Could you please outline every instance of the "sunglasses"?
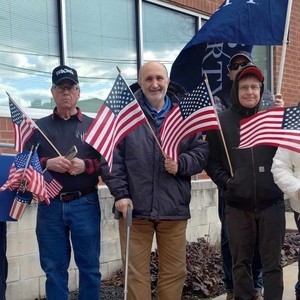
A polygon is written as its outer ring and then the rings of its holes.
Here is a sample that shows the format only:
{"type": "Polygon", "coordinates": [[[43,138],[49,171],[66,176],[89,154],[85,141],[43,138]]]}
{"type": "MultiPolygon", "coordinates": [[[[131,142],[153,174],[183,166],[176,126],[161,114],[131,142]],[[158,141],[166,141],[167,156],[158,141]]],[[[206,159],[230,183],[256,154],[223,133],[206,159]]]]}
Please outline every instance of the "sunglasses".
{"type": "Polygon", "coordinates": [[[235,71],[239,69],[240,67],[244,67],[248,65],[250,65],[253,63],[249,62],[243,62],[241,63],[235,63],[231,65],[228,65],[228,69],[231,70],[235,70],[235,71]]]}

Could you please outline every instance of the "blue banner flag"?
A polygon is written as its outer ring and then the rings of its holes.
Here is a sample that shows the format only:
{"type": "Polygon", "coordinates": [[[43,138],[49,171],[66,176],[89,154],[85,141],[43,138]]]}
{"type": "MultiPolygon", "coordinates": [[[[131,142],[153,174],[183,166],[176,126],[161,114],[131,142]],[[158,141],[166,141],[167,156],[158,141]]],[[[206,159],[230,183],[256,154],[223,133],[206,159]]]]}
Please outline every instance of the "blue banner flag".
{"type": "MultiPolygon", "coordinates": [[[[10,217],[9,214],[13,202],[16,194],[16,190],[5,190],[1,192],[0,193],[0,221],[16,221],[10,217]]],[[[6,181],[9,175],[10,169],[11,166],[15,159],[15,155],[9,154],[0,153],[0,163],[1,167],[0,172],[0,185],[3,185],[6,181]]]]}
{"type": "Polygon", "coordinates": [[[195,88],[200,83],[204,73],[207,73],[213,95],[222,89],[222,83],[228,82],[228,71],[227,67],[230,57],[238,51],[245,50],[251,53],[252,45],[279,45],[283,44],[283,40],[287,10],[288,0],[266,0],[262,1],[254,0],[226,0],[182,50],[179,54],[174,63],[171,70],[171,80],[176,82],[184,86],[189,91],[195,88]]]}

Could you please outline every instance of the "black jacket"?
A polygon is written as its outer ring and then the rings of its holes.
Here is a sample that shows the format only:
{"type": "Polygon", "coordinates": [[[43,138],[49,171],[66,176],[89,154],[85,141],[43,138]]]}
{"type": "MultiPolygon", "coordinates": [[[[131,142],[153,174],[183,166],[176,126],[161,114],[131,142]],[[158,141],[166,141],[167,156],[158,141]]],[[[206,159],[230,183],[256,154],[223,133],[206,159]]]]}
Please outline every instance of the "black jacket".
{"type": "MultiPolygon", "coordinates": [[[[256,107],[250,109],[241,106],[238,99],[237,81],[234,81],[231,93],[232,107],[219,114],[220,121],[230,160],[232,165],[233,177],[231,175],[230,169],[220,131],[209,131],[206,138],[209,143],[210,152],[207,173],[216,184],[225,191],[224,195],[227,204],[234,207],[248,211],[252,211],[261,210],[272,205],[278,201],[283,201],[283,194],[274,182],[273,177],[271,172],[272,160],[277,148],[270,146],[261,146],[245,149],[237,149],[240,139],[240,121],[262,110],[262,101],[260,100],[256,107]]],[[[263,94],[263,86],[260,93],[263,94]]]]}

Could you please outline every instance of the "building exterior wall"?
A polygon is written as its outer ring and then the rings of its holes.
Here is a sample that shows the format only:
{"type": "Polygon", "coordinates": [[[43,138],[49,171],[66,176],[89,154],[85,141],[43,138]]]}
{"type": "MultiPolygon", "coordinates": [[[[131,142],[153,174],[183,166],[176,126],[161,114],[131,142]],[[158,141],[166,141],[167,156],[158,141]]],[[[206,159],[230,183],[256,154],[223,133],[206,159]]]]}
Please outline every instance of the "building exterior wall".
{"type": "MultiPolygon", "coordinates": [[[[34,299],[45,294],[44,287],[45,277],[39,265],[39,258],[35,232],[36,205],[30,205],[20,222],[8,222],[8,249],[9,269],[7,299],[12,300],[34,299]]],[[[193,182],[191,209],[192,218],[188,221],[187,238],[190,242],[208,234],[213,241],[217,240],[219,233],[219,225],[217,213],[217,189],[208,179],[193,182]]],[[[287,106],[296,105],[300,99],[298,90],[300,74],[300,1],[293,0],[293,4],[290,24],[289,37],[290,42],[287,47],[281,92],[287,106]]],[[[102,219],[101,225],[102,233],[101,269],[104,278],[108,277],[121,266],[117,224],[111,212],[112,199],[106,187],[101,185],[99,193],[101,205],[102,219]]],[[[198,12],[209,16],[219,7],[223,0],[162,0],[162,2],[198,12]]],[[[0,111],[0,143],[14,143],[14,133],[10,117],[7,113],[4,117],[0,111]]],[[[282,46],[273,46],[273,83],[276,91],[282,46]]],[[[77,289],[78,275],[73,258],[70,267],[70,290],[77,289]]],[[[0,147],[0,151],[14,153],[13,149],[4,149],[0,147]]],[[[205,178],[205,174],[201,174],[200,178],[205,178]]]]}
{"type": "MultiPolygon", "coordinates": [[[[289,43],[287,46],[281,91],[281,93],[285,101],[286,106],[290,106],[297,105],[298,101],[300,101],[300,97],[298,89],[300,82],[300,10],[300,1],[293,1],[292,8],[289,31],[289,43]]],[[[205,0],[201,1],[195,0],[172,0],[170,1],[161,1],[171,4],[197,11],[204,14],[210,15],[225,1],[221,0],[205,0]]],[[[277,87],[280,62],[282,55],[282,46],[273,46],[273,71],[274,93],[276,93],[277,87]]]]}
{"type": "MultiPolygon", "coordinates": [[[[17,222],[8,222],[8,232],[7,236],[8,246],[7,253],[9,268],[7,283],[7,300],[31,300],[45,296],[45,276],[40,267],[39,260],[38,246],[35,234],[35,228],[37,208],[37,204],[32,204],[27,207],[22,218],[17,222]]],[[[201,237],[206,237],[213,243],[219,243],[220,227],[217,205],[217,188],[209,179],[192,182],[191,218],[188,222],[187,230],[186,232],[188,241],[195,241],[201,237]]],[[[114,218],[112,211],[113,199],[106,186],[99,186],[99,195],[101,210],[101,254],[100,258],[102,277],[103,279],[108,278],[115,272],[121,268],[121,257],[119,241],[118,223],[114,218]]],[[[72,291],[78,289],[78,272],[72,255],[71,263],[69,269],[69,289],[72,291]]]]}

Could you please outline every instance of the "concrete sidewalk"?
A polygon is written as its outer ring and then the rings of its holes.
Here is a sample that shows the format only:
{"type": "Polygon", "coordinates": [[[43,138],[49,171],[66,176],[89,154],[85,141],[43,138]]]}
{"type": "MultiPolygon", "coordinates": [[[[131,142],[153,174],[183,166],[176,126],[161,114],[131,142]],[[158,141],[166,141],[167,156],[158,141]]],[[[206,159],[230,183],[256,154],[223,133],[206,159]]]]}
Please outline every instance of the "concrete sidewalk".
{"type": "MultiPolygon", "coordinates": [[[[294,287],[297,280],[298,270],[298,262],[296,262],[283,268],[284,286],[283,300],[294,300],[295,298],[295,291],[294,287]]],[[[286,226],[287,230],[293,230],[297,231],[297,228],[294,220],[294,216],[292,212],[287,212],[286,215],[286,226]]],[[[212,299],[216,300],[224,300],[226,299],[226,295],[222,295],[212,299]]]]}

